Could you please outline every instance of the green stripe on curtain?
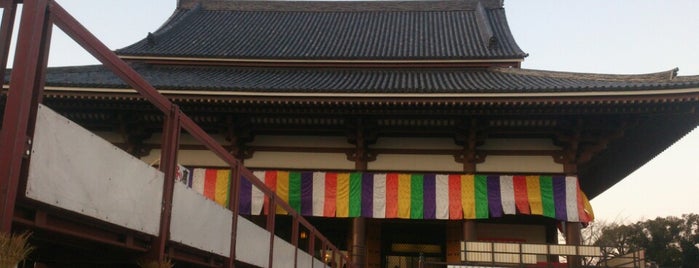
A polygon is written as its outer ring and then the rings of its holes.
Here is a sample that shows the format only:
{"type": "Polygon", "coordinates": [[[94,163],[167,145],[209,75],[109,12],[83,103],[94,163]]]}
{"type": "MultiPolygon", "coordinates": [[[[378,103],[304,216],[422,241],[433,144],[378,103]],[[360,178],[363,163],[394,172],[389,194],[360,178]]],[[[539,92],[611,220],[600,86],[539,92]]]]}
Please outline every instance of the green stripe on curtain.
{"type": "Polygon", "coordinates": [[[543,215],[548,217],[555,218],[555,207],[554,202],[553,185],[553,181],[551,176],[541,176],[540,179],[541,195],[543,211],[543,215]]]}
{"type": "Polygon", "coordinates": [[[349,213],[348,217],[357,217],[361,216],[361,204],[362,200],[361,195],[362,187],[361,189],[362,183],[362,173],[355,172],[350,174],[350,184],[349,213]]]}
{"type": "Polygon", "coordinates": [[[296,211],[300,213],[301,209],[301,172],[289,172],[289,205],[296,211]]]}
{"type": "Polygon", "coordinates": [[[422,174],[412,174],[411,179],[411,204],[410,209],[411,207],[410,218],[413,219],[422,219],[424,212],[423,193],[424,191],[423,186],[423,182],[424,178],[422,174]]]}
{"type": "Polygon", "coordinates": [[[475,192],[476,214],[476,218],[480,219],[484,219],[489,217],[488,197],[487,180],[487,175],[475,175],[475,192]]]}

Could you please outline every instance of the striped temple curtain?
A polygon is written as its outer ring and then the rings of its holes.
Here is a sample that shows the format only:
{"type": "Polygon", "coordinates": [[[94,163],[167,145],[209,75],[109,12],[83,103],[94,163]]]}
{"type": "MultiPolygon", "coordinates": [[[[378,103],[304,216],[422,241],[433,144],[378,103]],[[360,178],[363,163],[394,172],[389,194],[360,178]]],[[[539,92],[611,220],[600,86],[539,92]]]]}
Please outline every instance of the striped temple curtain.
{"type": "MultiPolygon", "coordinates": [[[[255,176],[261,180],[294,209],[304,216],[422,219],[482,219],[516,214],[539,215],[563,221],[588,223],[595,218],[587,197],[580,189],[577,177],[571,176],[487,175],[409,173],[377,173],[267,170],[254,172],[255,176]]],[[[183,179],[191,188],[223,206],[228,206],[230,182],[230,170],[196,168],[190,171],[191,177],[183,179]]],[[[247,180],[241,180],[239,209],[242,214],[261,214],[269,211],[267,198],[247,180]]],[[[277,207],[276,213],[285,213],[277,207]]]]}

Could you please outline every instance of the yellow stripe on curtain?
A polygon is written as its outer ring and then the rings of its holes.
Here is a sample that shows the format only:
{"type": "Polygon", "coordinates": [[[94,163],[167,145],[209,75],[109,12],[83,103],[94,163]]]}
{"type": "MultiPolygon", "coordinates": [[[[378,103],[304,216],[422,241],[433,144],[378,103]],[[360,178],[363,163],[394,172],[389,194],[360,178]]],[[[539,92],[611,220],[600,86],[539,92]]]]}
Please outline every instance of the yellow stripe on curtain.
{"type": "Polygon", "coordinates": [[[214,201],[224,207],[228,207],[228,198],[230,178],[230,170],[218,170],[216,175],[216,179],[214,197],[214,201]]]}
{"type": "MultiPolygon", "coordinates": [[[[288,203],[289,195],[289,172],[285,171],[278,171],[277,173],[276,188],[276,192],[279,197],[285,202],[288,203]]],[[[281,206],[277,206],[276,210],[277,214],[287,214],[287,213],[281,206]]]]}
{"type": "Polygon", "coordinates": [[[543,215],[543,205],[541,196],[540,181],[539,176],[526,176],[527,194],[529,199],[529,203],[532,215],[543,215]]]}
{"type": "Polygon", "coordinates": [[[411,199],[411,174],[399,174],[398,177],[398,218],[410,219],[411,199]]]}
{"type": "Polygon", "coordinates": [[[461,199],[464,219],[476,219],[476,212],[475,189],[475,175],[461,175],[461,199]]]}
{"type": "Polygon", "coordinates": [[[350,181],[350,173],[337,173],[337,186],[336,209],[337,207],[336,213],[336,217],[349,217],[349,203],[350,181]]]}

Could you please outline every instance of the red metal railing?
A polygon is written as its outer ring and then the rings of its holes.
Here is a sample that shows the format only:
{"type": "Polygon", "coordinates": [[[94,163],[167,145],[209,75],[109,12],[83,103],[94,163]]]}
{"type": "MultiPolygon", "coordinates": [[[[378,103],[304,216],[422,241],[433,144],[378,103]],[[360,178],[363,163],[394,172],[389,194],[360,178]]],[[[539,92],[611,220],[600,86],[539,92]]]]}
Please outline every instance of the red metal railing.
{"type": "MultiPolygon", "coordinates": [[[[316,249],[316,240],[320,241],[321,256],[326,256],[326,252],[333,256],[341,256],[339,261],[333,261],[333,266],[352,266],[348,257],[340,253],[339,249],[315,229],[312,225],[258,179],[221,145],[210,136],[174,104],[161,94],[134,70],[103,44],[58,4],[51,0],[25,0],[22,15],[9,91],[4,114],[0,145],[0,199],[2,203],[0,218],[1,232],[10,232],[22,169],[26,164],[26,151],[31,142],[36,111],[41,99],[44,84],[52,25],[57,26],[103,64],[107,68],[133,88],[164,115],[162,151],[160,162],[160,169],[165,175],[159,236],[155,239],[148,255],[151,259],[161,260],[166,257],[165,250],[169,233],[174,185],[180,134],[183,129],[229,165],[232,174],[231,195],[229,206],[233,213],[230,257],[224,266],[233,267],[236,254],[235,250],[237,221],[238,217],[239,187],[242,178],[248,180],[270,199],[270,208],[279,206],[293,218],[291,242],[298,251],[299,226],[309,231],[308,237],[309,241],[307,250],[312,256],[316,249]]],[[[15,11],[20,0],[0,0],[0,5],[3,9],[2,26],[0,30],[0,63],[6,62],[12,31],[15,11]]],[[[270,209],[265,226],[271,234],[275,234],[275,213],[270,209]]],[[[273,266],[274,235],[270,235],[270,244],[269,267],[273,266]]],[[[4,76],[6,64],[2,64],[0,74],[4,76]]]]}

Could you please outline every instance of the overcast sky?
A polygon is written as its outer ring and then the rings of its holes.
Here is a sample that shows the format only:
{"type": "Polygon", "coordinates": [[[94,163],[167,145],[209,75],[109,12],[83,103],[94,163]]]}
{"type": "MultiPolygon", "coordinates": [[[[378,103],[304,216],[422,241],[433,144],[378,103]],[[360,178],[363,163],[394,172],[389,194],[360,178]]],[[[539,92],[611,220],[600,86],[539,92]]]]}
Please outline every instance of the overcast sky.
{"type": "MultiPolygon", "coordinates": [[[[699,75],[699,20],[696,16],[699,12],[699,1],[691,0],[654,1],[642,0],[597,0],[575,1],[549,0],[506,0],[505,5],[511,29],[520,47],[530,55],[523,63],[523,68],[563,71],[628,74],[658,72],[678,67],[680,75],[699,75]]],[[[699,132],[696,130],[655,159],[592,201],[598,219],[605,221],[633,221],[671,215],[679,216],[685,213],[699,213],[699,161],[695,154],[699,146],[699,132]]],[[[120,48],[143,38],[149,32],[153,32],[166,20],[175,8],[176,0],[104,0],[96,1],[74,0],[57,0],[60,4],[112,49],[120,48]]],[[[54,32],[49,65],[54,66],[95,64],[95,60],[70,41],[59,30],[54,32]]]]}

